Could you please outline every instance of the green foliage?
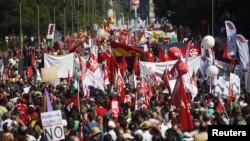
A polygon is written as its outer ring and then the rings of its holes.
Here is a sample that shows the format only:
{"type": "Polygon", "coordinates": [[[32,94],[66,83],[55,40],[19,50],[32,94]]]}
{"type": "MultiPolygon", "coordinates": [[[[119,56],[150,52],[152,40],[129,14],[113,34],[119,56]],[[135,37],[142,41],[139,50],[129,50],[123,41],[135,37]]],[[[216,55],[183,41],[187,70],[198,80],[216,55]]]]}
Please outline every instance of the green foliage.
{"type": "MultiPolygon", "coordinates": [[[[55,7],[55,21],[57,30],[63,31],[64,23],[64,5],[66,12],[66,30],[71,32],[72,28],[72,11],[73,13],[73,29],[75,33],[79,24],[79,28],[88,26],[93,25],[93,21],[100,25],[104,18],[107,18],[107,11],[110,7],[108,1],[109,0],[65,0],[65,5],[63,0],[46,0],[21,0],[22,26],[22,30],[24,35],[31,36],[37,36],[37,28],[38,26],[37,19],[38,12],[37,7],[39,2],[40,16],[40,33],[46,35],[48,28],[48,24],[53,23],[54,21],[54,5],[55,7]]],[[[0,0],[0,18],[1,16],[0,25],[0,37],[3,41],[5,35],[19,35],[19,26],[20,28],[19,19],[19,0],[0,0]]],[[[119,5],[118,0],[113,0],[114,4],[114,10],[120,17],[120,13],[124,13],[124,15],[128,15],[126,10],[119,5]]]]}
{"type": "Polygon", "coordinates": [[[224,21],[229,20],[233,21],[237,29],[237,32],[240,33],[249,38],[250,36],[250,21],[249,17],[250,11],[248,8],[250,4],[250,0],[154,0],[155,4],[155,12],[157,17],[166,17],[170,20],[177,25],[182,25],[191,27],[195,31],[201,31],[201,25],[200,23],[202,19],[207,19],[207,29],[209,28],[211,34],[212,16],[212,1],[214,1],[214,19],[215,33],[219,34],[220,27],[224,26],[224,21]],[[176,12],[170,16],[168,16],[167,11],[170,10],[176,12]]]}

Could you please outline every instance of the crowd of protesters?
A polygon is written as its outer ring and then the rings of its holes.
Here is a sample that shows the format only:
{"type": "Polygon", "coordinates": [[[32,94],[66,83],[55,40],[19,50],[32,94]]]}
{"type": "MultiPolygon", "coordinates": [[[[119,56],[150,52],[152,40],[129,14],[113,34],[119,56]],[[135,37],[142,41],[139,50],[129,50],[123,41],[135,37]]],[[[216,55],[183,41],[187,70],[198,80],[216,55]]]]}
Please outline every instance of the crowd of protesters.
{"type": "MultiPolygon", "coordinates": [[[[62,55],[71,52],[65,48],[56,50],[45,45],[40,46],[42,47],[37,48],[25,46],[22,52],[19,50],[10,50],[1,54],[1,57],[5,68],[1,77],[0,88],[0,141],[47,141],[43,133],[43,128],[40,116],[45,110],[43,107],[43,95],[46,86],[54,110],[61,110],[62,114],[65,138],[64,141],[193,141],[204,141],[208,140],[208,125],[245,125],[250,124],[250,96],[242,86],[240,95],[238,99],[234,98],[228,103],[228,99],[224,99],[223,103],[225,108],[222,111],[217,109],[218,98],[209,93],[209,89],[206,82],[197,81],[198,95],[193,99],[191,107],[192,118],[194,129],[187,131],[180,130],[179,112],[179,108],[174,108],[168,103],[171,95],[164,84],[152,85],[150,91],[146,94],[149,98],[145,105],[144,98],[139,96],[138,89],[140,89],[140,77],[137,78],[138,83],[137,88],[133,86],[129,79],[126,82],[125,90],[126,100],[119,103],[119,117],[114,117],[110,108],[110,101],[114,98],[120,99],[114,87],[111,92],[111,86],[107,87],[104,92],[98,89],[92,88],[89,96],[79,89],[72,91],[66,79],[61,79],[58,85],[43,83],[37,79],[37,69],[43,68],[43,53],[62,55]],[[73,105],[67,105],[74,94],[79,94],[80,98],[80,108],[73,105]],[[21,56],[28,56],[30,49],[34,52],[34,64],[32,57],[20,63],[17,59],[21,56]],[[20,69],[19,65],[28,66],[27,64],[33,64],[32,69],[32,75],[30,76],[28,69],[20,69]],[[23,89],[30,87],[28,92],[23,89]],[[138,101],[135,101],[138,94],[138,101]],[[140,108],[136,108],[137,103],[140,108]]],[[[83,45],[80,50],[83,56],[86,54],[83,45]]],[[[133,73],[127,72],[128,77],[133,73]]]]}

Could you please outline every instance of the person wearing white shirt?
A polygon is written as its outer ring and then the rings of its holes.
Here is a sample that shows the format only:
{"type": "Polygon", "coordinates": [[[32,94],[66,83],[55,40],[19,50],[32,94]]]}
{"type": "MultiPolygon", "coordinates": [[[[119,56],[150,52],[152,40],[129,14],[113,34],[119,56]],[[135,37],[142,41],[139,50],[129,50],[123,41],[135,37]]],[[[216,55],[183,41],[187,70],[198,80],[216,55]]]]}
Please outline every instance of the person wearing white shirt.
{"type": "Polygon", "coordinates": [[[149,121],[144,121],[144,122],[140,124],[140,127],[143,131],[143,135],[142,133],[143,139],[143,141],[152,141],[152,137],[153,137],[150,132],[150,131],[153,126],[151,122],[149,121]]]}

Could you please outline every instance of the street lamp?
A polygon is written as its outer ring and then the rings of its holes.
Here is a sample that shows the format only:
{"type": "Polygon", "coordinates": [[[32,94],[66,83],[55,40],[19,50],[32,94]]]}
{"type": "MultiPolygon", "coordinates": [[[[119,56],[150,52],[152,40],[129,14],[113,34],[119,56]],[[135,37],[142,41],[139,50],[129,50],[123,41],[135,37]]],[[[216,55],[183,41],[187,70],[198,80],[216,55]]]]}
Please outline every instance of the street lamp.
{"type": "Polygon", "coordinates": [[[214,34],[214,0],[212,0],[212,37],[214,34]]]}

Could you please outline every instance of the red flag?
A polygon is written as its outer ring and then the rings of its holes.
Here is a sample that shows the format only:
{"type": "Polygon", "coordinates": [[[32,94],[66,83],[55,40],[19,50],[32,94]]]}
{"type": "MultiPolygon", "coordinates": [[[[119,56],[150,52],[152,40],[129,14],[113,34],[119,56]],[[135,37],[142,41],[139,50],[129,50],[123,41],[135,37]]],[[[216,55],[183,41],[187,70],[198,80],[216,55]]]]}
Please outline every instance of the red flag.
{"type": "Polygon", "coordinates": [[[68,104],[68,105],[73,104],[78,110],[79,108],[79,103],[78,96],[79,98],[78,94],[79,93],[75,94],[74,94],[70,100],[68,104]]]}
{"type": "Polygon", "coordinates": [[[87,68],[94,73],[99,67],[98,61],[97,60],[97,56],[96,56],[92,53],[91,52],[89,60],[87,64],[87,68]]]}
{"type": "Polygon", "coordinates": [[[68,70],[68,75],[67,82],[67,86],[70,87],[71,83],[70,70],[68,70]]]}
{"type": "Polygon", "coordinates": [[[117,79],[116,80],[117,84],[117,88],[119,92],[123,92],[122,91],[125,86],[125,83],[119,69],[118,68],[117,75],[117,79]]]}
{"type": "Polygon", "coordinates": [[[30,65],[27,69],[27,76],[28,78],[32,78],[33,74],[32,66],[31,68],[30,65]]]}
{"type": "Polygon", "coordinates": [[[35,64],[35,58],[34,51],[32,50],[30,50],[31,60],[31,66],[34,66],[35,64]]]}
{"type": "MultiPolygon", "coordinates": [[[[172,105],[176,107],[180,107],[181,105],[181,100],[180,102],[181,97],[181,93],[183,92],[180,92],[184,89],[181,89],[182,85],[181,87],[182,80],[181,76],[178,76],[174,89],[172,93],[170,101],[170,105],[172,105]]],[[[185,89],[184,92],[185,94],[185,89]]]]}
{"type": "Polygon", "coordinates": [[[49,35],[50,35],[54,33],[54,26],[53,23],[50,27],[49,31],[49,35]]]}
{"type": "Polygon", "coordinates": [[[159,61],[161,62],[165,62],[165,55],[162,48],[160,47],[158,54],[159,61]]]}
{"type": "Polygon", "coordinates": [[[154,62],[154,56],[150,53],[148,53],[147,58],[147,62],[154,62]]]}
{"type": "Polygon", "coordinates": [[[178,108],[180,108],[180,127],[182,131],[189,130],[191,130],[193,127],[192,116],[191,118],[190,108],[189,110],[190,106],[189,99],[187,97],[183,82],[181,73],[179,75],[176,82],[175,87],[172,94],[170,101],[170,104],[178,108]]]}
{"type": "Polygon", "coordinates": [[[138,75],[140,70],[139,65],[139,59],[136,55],[135,57],[133,67],[133,72],[138,75]]]}
{"type": "Polygon", "coordinates": [[[175,64],[171,69],[170,72],[170,76],[171,78],[170,79],[176,78],[176,77],[178,74],[177,68],[182,61],[180,60],[182,59],[178,60],[175,64]]]}
{"type": "Polygon", "coordinates": [[[59,45],[58,41],[55,41],[53,48],[56,50],[59,50],[60,48],[60,43],[59,45]]]}
{"type": "Polygon", "coordinates": [[[148,87],[146,83],[145,77],[143,76],[141,76],[141,85],[140,92],[145,94],[149,91],[148,87]]]}
{"type": "Polygon", "coordinates": [[[164,84],[167,88],[170,94],[171,90],[169,82],[170,76],[170,74],[168,68],[165,68],[165,69],[161,78],[164,82],[164,84]]]}
{"type": "Polygon", "coordinates": [[[110,84],[108,71],[106,63],[105,64],[103,70],[104,68],[103,72],[104,70],[104,86],[108,86],[106,85],[110,84]]]}
{"type": "Polygon", "coordinates": [[[90,91],[88,86],[86,85],[83,86],[84,97],[89,101],[90,99],[90,91]]]}
{"type": "Polygon", "coordinates": [[[222,99],[219,97],[218,98],[218,103],[217,101],[216,111],[219,112],[223,112],[225,110],[222,99]]]}
{"type": "Polygon", "coordinates": [[[212,99],[210,98],[208,99],[207,99],[204,105],[204,108],[207,108],[212,101],[212,99]]]}
{"type": "MultiPolygon", "coordinates": [[[[180,108],[180,127],[181,131],[191,131],[193,129],[193,125],[191,113],[189,107],[190,109],[190,103],[188,103],[188,99],[186,93],[182,93],[181,96],[182,106],[180,108]]],[[[183,92],[183,89],[185,92],[184,88],[184,86],[181,91],[183,92]]]]}
{"type": "Polygon", "coordinates": [[[125,71],[126,73],[127,70],[127,66],[128,68],[127,63],[125,57],[123,56],[121,60],[121,66],[120,64],[121,68],[121,73],[124,78],[125,71]]]}
{"type": "Polygon", "coordinates": [[[79,59],[81,71],[81,74],[80,79],[83,80],[85,79],[86,70],[86,66],[85,62],[80,56],[79,54],[79,59]]]}
{"type": "Polygon", "coordinates": [[[114,71],[119,68],[119,65],[116,60],[114,56],[112,55],[110,63],[110,71],[109,76],[111,84],[114,84],[115,82],[115,77],[114,77],[116,72],[114,71]]]}
{"type": "Polygon", "coordinates": [[[231,105],[231,102],[234,100],[235,96],[233,94],[233,88],[232,90],[229,86],[229,94],[227,100],[227,105],[231,105]]]}
{"type": "Polygon", "coordinates": [[[113,117],[118,118],[119,114],[119,107],[118,100],[115,98],[114,97],[111,101],[111,107],[110,108],[112,112],[113,117]]]}

